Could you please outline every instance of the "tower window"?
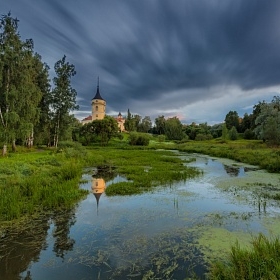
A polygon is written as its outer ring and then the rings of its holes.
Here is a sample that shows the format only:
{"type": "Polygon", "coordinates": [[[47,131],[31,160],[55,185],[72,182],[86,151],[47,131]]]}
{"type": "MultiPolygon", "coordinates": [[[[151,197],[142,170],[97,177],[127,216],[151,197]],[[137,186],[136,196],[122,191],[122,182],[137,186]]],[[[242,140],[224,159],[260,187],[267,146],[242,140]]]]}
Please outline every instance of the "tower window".
{"type": "Polygon", "coordinates": [[[96,106],[96,110],[98,111],[98,106],[96,106]]]}

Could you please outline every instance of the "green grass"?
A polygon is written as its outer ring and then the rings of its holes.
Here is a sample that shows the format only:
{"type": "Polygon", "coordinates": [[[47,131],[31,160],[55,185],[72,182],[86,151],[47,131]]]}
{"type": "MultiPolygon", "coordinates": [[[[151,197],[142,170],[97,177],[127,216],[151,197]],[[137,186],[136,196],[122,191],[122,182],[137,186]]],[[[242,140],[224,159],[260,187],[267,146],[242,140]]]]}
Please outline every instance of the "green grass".
{"type": "Polygon", "coordinates": [[[244,140],[228,141],[226,144],[216,139],[208,141],[190,141],[186,143],[174,145],[166,145],[162,143],[158,144],[154,144],[153,148],[156,148],[177,149],[181,151],[192,153],[200,153],[222,158],[226,158],[249,164],[255,165],[270,172],[280,173],[280,148],[278,147],[271,148],[261,141],[255,140],[244,140]]]}
{"type": "Polygon", "coordinates": [[[89,158],[89,160],[93,166],[103,165],[115,167],[117,173],[127,178],[128,182],[116,183],[109,186],[106,190],[106,195],[127,195],[140,193],[151,189],[152,187],[168,185],[191,178],[198,175],[199,171],[196,169],[187,167],[181,159],[174,153],[170,151],[158,151],[140,148],[126,149],[117,149],[109,147],[99,149],[92,149],[89,158]]]}
{"type": "Polygon", "coordinates": [[[280,243],[279,238],[269,239],[261,234],[252,240],[252,249],[241,249],[237,243],[232,247],[230,255],[226,261],[214,263],[211,268],[209,275],[209,279],[214,280],[254,280],[258,279],[269,280],[274,280],[280,279],[280,243]]]}
{"type": "Polygon", "coordinates": [[[56,153],[52,151],[42,151],[17,154],[19,153],[11,154],[4,158],[0,158],[0,221],[9,221],[21,218],[27,215],[32,215],[37,212],[66,207],[70,207],[85,194],[84,190],[79,189],[79,183],[82,173],[84,162],[75,158],[69,158],[66,153],[56,153]]]}
{"type": "MultiPolygon", "coordinates": [[[[11,153],[6,157],[0,157],[0,221],[13,220],[38,211],[60,207],[67,207],[83,196],[85,191],[79,189],[79,181],[81,177],[83,167],[87,166],[91,167],[105,165],[114,167],[117,173],[127,178],[128,182],[113,184],[105,190],[108,195],[126,195],[140,193],[160,185],[169,185],[198,175],[198,171],[192,168],[187,168],[182,160],[169,150],[177,149],[181,151],[207,154],[217,157],[227,158],[250,164],[256,165],[271,172],[280,172],[280,148],[269,148],[262,141],[246,140],[228,141],[224,143],[216,139],[209,141],[189,141],[185,143],[178,144],[171,142],[157,142],[155,137],[148,147],[135,147],[128,145],[128,135],[124,134],[124,140],[113,139],[107,148],[96,145],[86,149],[77,143],[69,142],[62,142],[57,152],[49,149],[31,150],[19,148],[17,153],[11,153]]],[[[278,194],[273,198],[279,200],[278,194]]]]}

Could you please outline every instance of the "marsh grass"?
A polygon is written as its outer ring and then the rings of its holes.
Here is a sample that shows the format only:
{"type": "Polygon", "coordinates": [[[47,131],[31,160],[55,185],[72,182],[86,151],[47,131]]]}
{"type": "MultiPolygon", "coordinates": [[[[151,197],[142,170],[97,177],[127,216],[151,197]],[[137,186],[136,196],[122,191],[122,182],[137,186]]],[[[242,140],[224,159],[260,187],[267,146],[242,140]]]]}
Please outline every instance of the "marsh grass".
{"type": "MultiPolygon", "coordinates": [[[[199,143],[195,141],[189,141],[188,143],[180,144],[176,146],[178,150],[186,152],[200,153],[222,158],[226,158],[258,166],[263,169],[266,169],[267,171],[276,173],[280,172],[280,148],[275,147],[273,148],[269,147],[261,141],[255,140],[243,140],[229,141],[226,143],[222,143],[214,139],[210,141],[200,141],[199,143]]],[[[159,144],[163,149],[163,144],[159,144]]]]}
{"type": "Polygon", "coordinates": [[[84,163],[76,158],[67,158],[64,153],[56,153],[48,151],[41,151],[39,152],[33,152],[18,154],[11,154],[6,158],[1,158],[0,163],[0,221],[8,221],[20,218],[26,215],[31,215],[37,212],[63,207],[69,207],[85,194],[86,191],[79,189],[79,182],[82,172],[82,168],[84,163]]]}
{"type": "Polygon", "coordinates": [[[253,238],[252,245],[252,249],[241,249],[238,243],[237,243],[231,248],[231,252],[227,262],[217,262],[213,264],[210,270],[209,278],[214,280],[219,279],[232,280],[249,279],[247,280],[264,279],[271,280],[275,279],[280,279],[280,243],[279,238],[269,239],[265,236],[261,234],[257,237],[253,238]]]}
{"type": "Polygon", "coordinates": [[[174,183],[192,178],[201,173],[196,169],[191,167],[187,167],[177,154],[170,151],[158,151],[146,149],[121,149],[123,150],[106,147],[108,148],[92,150],[90,160],[93,165],[98,165],[101,160],[105,166],[110,165],[116,167],[116,172],[124,177],[128,180],[127,182],[115,183],[111,184],[106,190],[106,195],[128,195],[141,193],[159,185],[170,185],[174,183]]]}

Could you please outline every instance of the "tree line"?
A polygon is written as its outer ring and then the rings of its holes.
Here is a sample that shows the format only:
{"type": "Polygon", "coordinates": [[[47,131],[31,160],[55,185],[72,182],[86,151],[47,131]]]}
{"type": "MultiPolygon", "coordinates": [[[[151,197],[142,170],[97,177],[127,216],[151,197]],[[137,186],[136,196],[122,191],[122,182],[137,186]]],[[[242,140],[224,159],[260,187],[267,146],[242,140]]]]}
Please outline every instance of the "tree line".
{"type": "MultiPolygon", "coordinates": [[[[243,117],[240,117],[236,111],[231,110],[226,115],[223,123],[215,124],[211,126],[206,123],[196,124],[197,123],[186,124],[182,124],[178,117],[166,118],[162,115],[155,118],[154,127],[151,122],[141,121],[141,116],[138,115],[132,116],[128,109],[128,118],[127,116],[125,127],[127,131],[147,132],[158,135],[164,135],[169,140],[177,140],[181,141],[188,140],[195,140],[199,141],[204,140],[209,140],[215,138],[220,138],[225,141],[228,139],[233,140],[240,138],[251,140],[256,139],[262,140],[271,145],[280,145],[280,96],[274,96],[271,102],[267,102],[263,101],[253,106],[252,114],[245,113],[243,117]],[[145,130],[142,129],[144,125],[145,130]],[[148,124],[145,127],[144,124],[148,124]]],[[[143,120],[150,120],[150,118],[146,116],[143,120]]]]}
{"type": "Polygon", "coordinates": [[[76,119],[70,113],[73,109],[78,109],[76,102],[76,92],[71,85],[71,78],[76,74],[74,65],[67,62],[65,54],[60,60],[55,63],[54,68],[56,76],[52,80],[52,86],[49,76],[49,66],[43,62],[41,57],[38,53],[34,52],[34,44],[32,39],[22,40],[18,31],[19,19],[13,18],[10,13],[3,15],[0,20],[0,142],[3,148],[1,153],[6,154],[8,144],[12,144],[12,149],[15,150],[17,144],[25,145],[31,147],[36,140],[36,144],[44,144],[56,146],[60,138],[71,138],[71,128],[75,125],[76,119]]]}

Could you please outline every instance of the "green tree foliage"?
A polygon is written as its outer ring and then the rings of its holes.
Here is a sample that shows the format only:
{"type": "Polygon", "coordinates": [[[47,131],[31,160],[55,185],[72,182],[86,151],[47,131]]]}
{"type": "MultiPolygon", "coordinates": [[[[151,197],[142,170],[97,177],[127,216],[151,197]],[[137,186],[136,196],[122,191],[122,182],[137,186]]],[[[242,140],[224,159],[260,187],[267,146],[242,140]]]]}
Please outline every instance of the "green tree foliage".
{"type": "Polygon", "coordinates": [[[239,119],[240,119],[237,112],[235,111],[229,111],[229,114],[228,112],[225,118],[225,123],[227,127],[228,131],[229,130],[234,126],[239,132],[239,119]]]}
{"type": "Polygon", "coordinates": [[[150,139],[150,135],[146,133],[132,132],[129,135],[129,144],[131,145],[144,146],[148,146],[149,144],[150,139]]]}
{"type": "Polygon", "coordinates": [[[136,127],[135,120],[130,112],[129,108],[128,110],[127,116],[126,120],[124,124],[125,130],[129,132],[134,131],[136,131],[136,127]]]}
{"type": "Polygon", "coordinates": [[[161,134],[165,134],[165,125],[166,121],[164,116],[162,115],[163,116],[158,116],[155,120],[155,133],[161,135],[161,134]]]}
{"type": "Polygon", "coordinates": [[[110,139],[118,134],[118,125],[116,121],[113,117],[109,116],[105,116],[104,119],[100,120],[95,120],[87,124],[83,125],[80,129],[80,135],[83,139],[83,143],[87,145],[88,145],[93,142],[98,138],[100,141],[102,146],[103,145],[107,145],[110,139]]]}
{"type": "Polygon", "coordinates": [[[209,140],[213,138],[213,137],[211,134],[211,127],[206,123],[197,124],[193,123],[192,124],[183,126],[185,132],[189,138],[189,139],[194,140],[198,140],[200,141],[205,140],[209,140]]]}
{"type": "MultiPolygon", "coordinates": [[[[42,65],[37,64],[39,65],[35,67],[38,74],[37,79],[37,84],[40,89],[42,93],[42,97],[38,105],[38,109],[40,113],[39,122],[35,125],[34,130],[34,136],[35,134],[34,140],[35,144],[47,144],[49,147],[51,143],[51,113],[50,109],[51,95],[49,75],[49,66],[45,63],[42,65]]],[[[41,60],[41,56],[37,55],[38,60],[41,60]]]]}
{"type": "Polygon", "coordinates": [[[224,142],[226,142],[228,138],[228,130],[226,124],[224,123],[222,127],[222,136],[221,137],[224,142]]]}
{"type": "Polygon", "coordinates": [[[170,140],[181,140],[185,137],[185,133],[183,131],[183,126],[179,119],[177,117],[173,117],[166,120],[165,125],[165,133],[166,137],[170,140]]]}
{"type": "Polygon", "coordinates": [[[39,114],[38,105],[40,102],[43,94],[39,84],[40,69],[44,67],[38,55],[33,53],[33,41],[30,39],[22,42],[18,30],[18,20],[13,18],[10,13],[8,15],[4,15],[0,20],[0,97],[0,133],[1,139],[4,144],[3,153],[7,143],[12,143],[14,151],[16,140],[20,140],[31,146],[33,142],[34,127],[39,121],[39,114]]]}
{"type": "Polygon", "coordinates": [[[214,138],[218,138],[222,136],[222,134],[223,124],[221,123],[217,124],[215,124],[210,128],[210,132],[213,137],[214,138]]]}
{"type": "Polygon", "coordinates": [[[237,140],[238,136],[238,133],[235,127],[233,126],[229,131],[228,133],[230,141],[231,140],[237,140]]]}
{"type": "Polygon", "coordinates": [[[59,136],[63,136],[67,129],[67,125],[69,122],[70,111],[78,109],[76,102],[76,90],[72,88],[71,83],[71,79],[76,73],[74,65],[66,61],[66,56],[64,55],[62,59],[56,62],[54,67],[56,75],[53,80],[55,86],[51,93],[51,97],[50,104],[52,113],[53,133],[53,142],[55,147],[57,147],[59,136]]]}
{"type": "Polygon", "coordinates": [[[280,143],[280,98],[279,96],[275,96],[272,101],[271,103],[262,103],[260,106],[260,112],[255,122],[256,124],[255,132],[258,138],[268,142],[269,144],[274,145],[279,145],[280,143]]]}
{"type": "Polygon", "coordinates": [[[141,123],[139,123],[137,130],[138,132],[142,132],[147,133],[152,129],[152,122],[150,117],[149,116],[145,116],[142,120],[141,123]]]}

